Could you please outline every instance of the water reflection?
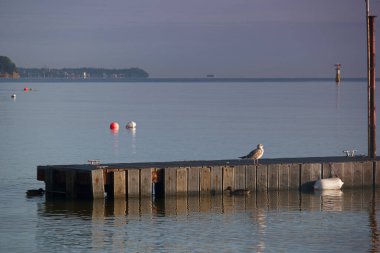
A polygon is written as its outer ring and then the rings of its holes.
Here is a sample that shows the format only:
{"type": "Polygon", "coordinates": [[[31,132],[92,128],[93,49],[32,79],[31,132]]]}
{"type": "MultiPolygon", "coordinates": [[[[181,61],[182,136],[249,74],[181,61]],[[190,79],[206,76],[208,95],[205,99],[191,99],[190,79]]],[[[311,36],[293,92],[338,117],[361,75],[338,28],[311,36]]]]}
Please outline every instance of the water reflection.
{"type": "Polygon", "coordinates": [[[380,246],[378,226],[376,212],[376,194],[375,192],[372,196],[372,199],[370,203],[369,214],[369,224],[371,231],[371,247],[370,252],[380,252],[380,246]]]}
{"type": "MultiPolygon", "coordinates": [[[[52,215],[64,213],[70,215],[95,218],[99,217],[122,216],[136,216],[136,217],[148,215],[157,216],[188,215],[195,212],[232,213],[250,210],[281,211],[332,211],[339,212],[348,210],[353,211],[358,211],[364,208],[370,208],[365,203],[376,203],[372,199],[376,195],[369,191],[370,194],[365,194],[360,190],[345,190],[344,192],[340,190],[327,190],[310,193],[304,193],[296,191],[261,192],[256,195],[240,196],[217,195],[215,196],[208,195],[168,197],[160,199],[144,198],[134,198],[126,199],[85,201],[49,200],[39,206],[40,215],[52,215]]],[[[371,210],[376,208],[371,206],[371,210]]]]}
{"type": "Polygon", "coordinates": [[[296,191],[270,192],[262,192],[248,196],[230,196],[216,195],[183,196],[162,199],[138,198],[110,200],[74,201],[56,200],[38,204],[39,229],[37,236],[38,245],[43,249],[43,245],[57,243],[57,250],[65,250],[64,246],[53,240],[57,237],[65,237],[78,244],[78,248],[73,247],[69,249],[81,251],[83,243],[92,249],[103,251],[122,251],[127,248],[134,252],[158,252],[167,251],[171,252],[192,251],[194,243],[202,251],[235,252],[247,251],[260,252],[299,249],[301,244],[305,251],[318,251],[320,246],[330,242],[325,239],[332,236],[336,237],[329,246],[332,252],[343,252],[351,247],[352,251],[362,251],[379,252],[379,237],[376,210],[377,195],[370,190],[340,190],[338,191],[324,191],[312,193],[303,193],[296,191]],[[221,245],[210,243],[224,239],[225,243],[221,245]],[[346,237],[351,235],[351,239],[346,237]]]}
{"type": "Polygon", "coordinates": [[[110,129],[110,133],[113,137],[113,149],[115,153],[115,154],[119,154],[119,129],[110,129]]]}
{"type": "Polygon", "coordinates": [[[136,152],[136,128],[127,128],[128,133],[130,134],[132,139],[131,138],[131,142],[132,154],[135,154],[136,152]]]}
{"type": "Polygon", "coordinates": [[[343,192],[340,190],[322,190],[324,191],[315,192],[315,195],[320,196],[321,206],[321,210],[326,211],[342,211],[343,209],[343,192]]]}

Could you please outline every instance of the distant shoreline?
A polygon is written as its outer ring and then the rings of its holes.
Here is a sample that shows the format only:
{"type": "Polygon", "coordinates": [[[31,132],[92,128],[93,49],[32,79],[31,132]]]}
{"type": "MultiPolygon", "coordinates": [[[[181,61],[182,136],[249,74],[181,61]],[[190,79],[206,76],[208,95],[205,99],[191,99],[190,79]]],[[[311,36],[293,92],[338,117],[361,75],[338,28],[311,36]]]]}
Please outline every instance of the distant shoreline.
{"type": "MultiPolygon", "coordinates": [[[[104,78],[95,79],[97,78],[79,79],[55,78],[21,78],[17,79],[5,78],[0,78],[0,82],[13,82],[17,83],[28,82],[66,82],[70,83],[81,82],[89,82],[87,83],[96,82],[313,82],[323,82],[330,81],[335,83],[335,78],[219,78],[213,77],[211,78],[116,78],[110,78],[102,79],[104,78]]],[[[342,82],[362,81],[366,81],[368,78],[343,78],[342,82]]],[[[375,80],[379,81],[380,79],[378,78],[375,80]]]]}

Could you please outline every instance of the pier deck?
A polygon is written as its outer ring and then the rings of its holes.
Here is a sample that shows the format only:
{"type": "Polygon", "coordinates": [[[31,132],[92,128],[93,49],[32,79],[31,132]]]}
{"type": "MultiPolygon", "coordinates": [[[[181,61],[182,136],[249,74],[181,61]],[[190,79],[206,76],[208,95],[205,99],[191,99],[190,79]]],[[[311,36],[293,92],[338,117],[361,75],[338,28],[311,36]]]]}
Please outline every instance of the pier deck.
{"type": "Polygon", "coordinates": [[[380,163],[365,157],[312,157],[308,158],[294,158],[262,159],[258,165],[249,160],[176,161],[170,162],[126,163],[55,165],[37,166],[37,179],[45,182],[47,195],[62,195],[68,198],[103,198],[107,196],[113,198],[149,197],[153,194],[160,196],[168,196],[210,194],[223,194],[224,190],[229,186],[235,189],[247,188],[253,192],[308,189],[317,179],[335,176],[340,177],[344,183],[343,188],[374,187],[380,184],[380,163]]]}

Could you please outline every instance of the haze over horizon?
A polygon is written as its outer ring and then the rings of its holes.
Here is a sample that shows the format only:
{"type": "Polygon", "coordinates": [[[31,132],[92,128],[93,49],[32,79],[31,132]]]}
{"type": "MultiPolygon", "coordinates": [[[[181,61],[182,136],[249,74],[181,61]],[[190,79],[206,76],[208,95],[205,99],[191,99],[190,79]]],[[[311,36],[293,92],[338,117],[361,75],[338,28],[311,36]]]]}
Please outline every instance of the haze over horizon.
{"type": "MultiPolygon", "coordinates": [[[[365,0],[322,0],[318,1],[302,0],[233,0],[184,1],[178,0],[142,1],[109,0],[55,1],[1,0],[0,5],[0,33],[2,37],[0,41],[0,55],[8,56],[19,67],[33,67],[64,68],[68,67],[125,68],[137,67],[145,70],[153,77],[205,77],[208,73],[220,77],[333,77],[335,63],[342,63],[342,77],[366,77],[366,35],[365,0]]],[[[380,15],[380,0],[370,0],[371,15],[380,15]]],[[[377,32],[376,48],[380,50],[380,36],[377,32]]],[[[379,32],[379,21],[377,17],[375,26],[379,32]]]]}

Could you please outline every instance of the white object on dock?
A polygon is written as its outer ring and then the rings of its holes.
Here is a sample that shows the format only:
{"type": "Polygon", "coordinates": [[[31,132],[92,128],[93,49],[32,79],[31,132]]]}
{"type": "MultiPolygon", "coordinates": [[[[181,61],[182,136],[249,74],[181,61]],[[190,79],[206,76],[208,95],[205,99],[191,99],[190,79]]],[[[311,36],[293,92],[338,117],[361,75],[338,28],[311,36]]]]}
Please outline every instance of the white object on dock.
{"type": "Polygon", "coordinates": [[[347,157],[354,157],[355,156],[355,152],[356,152],[358,151],[354,149],[354,150],[349,151],[351,150],[344,150],[343,153],[345,153],[347,157]]]}
{"type": "Polygon", "coordinates": [[[99,165],[100,164],[100,160],[95,159],[93,160],[88,160],[89,164],[92,165],[99,165]]]}
{"type": "Polygon", "coordinates": [[[132,129],[136,128],[136,124],[137,126],[136,122],[132,121],[131,121],[127,123],[126,128],[131,128],[132,129]]]}
{"type": "Polygon", "coordinates": [[[320,179],[315,182],[314,186],[314,190],[336,190],[341,189],[342,185],[344,184],[340,178],[327,178],[323,179],[320,179]]]}

